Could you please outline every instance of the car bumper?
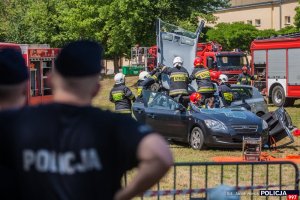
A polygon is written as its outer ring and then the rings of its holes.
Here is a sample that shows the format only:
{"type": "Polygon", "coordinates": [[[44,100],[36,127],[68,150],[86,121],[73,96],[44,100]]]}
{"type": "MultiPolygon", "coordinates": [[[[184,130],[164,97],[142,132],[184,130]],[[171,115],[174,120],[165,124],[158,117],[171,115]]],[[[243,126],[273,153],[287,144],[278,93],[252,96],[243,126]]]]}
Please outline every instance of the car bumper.
{"type": "Polygon", "coordinates": [[[208,146],[213,147],[217,147],[236,148],[240,148],[242,147],[243,137],[251,137],[255,138],[262,137],[263,144],[267,143],[268,140],[267,133],[266,131],[262,131],[255,133],[246,133],[240,134],[242,133],[229,132],[231,131],[225,132],[208,130],[209,132],[210,133],[206,135],[205,144],[208,146]]]}

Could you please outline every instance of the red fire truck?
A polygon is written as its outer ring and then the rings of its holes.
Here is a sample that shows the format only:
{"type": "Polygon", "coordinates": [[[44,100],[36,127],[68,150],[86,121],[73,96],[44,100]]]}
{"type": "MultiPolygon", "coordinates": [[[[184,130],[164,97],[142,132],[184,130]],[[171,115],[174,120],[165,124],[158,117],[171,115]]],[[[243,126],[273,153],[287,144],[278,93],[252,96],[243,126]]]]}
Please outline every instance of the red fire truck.
{"type": "Polygon", "coordinates": [[[207,66],[211,71],[215,71],[215,70],[227,75],[230,83],[236,83],[239,74],[243,72],[241,70],[243,66],[247,66],[250,73],[250,69],[249,64],[247,57],[247,54],[237,49],[234,51],[222,51],[222,46],[219,44],[215,42],[209,42],[207,43],[198,43],[197,45],[197,49],[196,56],[202,58],[204,63],[204,66],[207,66]]]}
{"type": "Polygon", "coordinates": [[[256,39],[251,44],[251,48],[252,60],[251,64],[253,73],[259,76],[258,80],[254,80],[254,85],[267,97],[270,102],[271,100],[275,106],[289,106],[293,105],[296,99],[300,98],[300,72],[299,68],[300,60],[300,33],[297,34],[291,34],[273,37],[265,39],[256,39]]]}
{"type": "Polygon", "coordinates": [[[58,54],[60,49],[56,48],[50,48],[49,46],[33,45],[23,45],[8,43],[0,43],[0,48],[13,48],[21,51],[28,67],[30,77],[28,85],[28,90],[27,94],[28,100],[28,104],[32,105],[37,104],[44,103],[48,102],[52,100],[52,91],[47,82],[48,74],[51,70],[54,65],[55,58],[58,54]]]}

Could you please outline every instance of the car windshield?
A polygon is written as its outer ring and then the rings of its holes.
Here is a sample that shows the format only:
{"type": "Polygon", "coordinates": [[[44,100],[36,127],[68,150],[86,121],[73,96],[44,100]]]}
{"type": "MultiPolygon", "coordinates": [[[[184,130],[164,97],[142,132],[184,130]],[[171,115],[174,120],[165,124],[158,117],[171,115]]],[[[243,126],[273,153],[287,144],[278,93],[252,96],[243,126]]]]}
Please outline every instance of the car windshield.
{"type": "Polygon", "coordinates": [[[214,109],[199,108],[192,104],[191,106],[192,110],[198,113],[202,113],[210,115],[216,115],[223,114],[227,116],[227,117],[234,118],[246,119],[247,117],[245,113],[245,111],[246,109],[242,107],[228,108],[212,108],[214,109]]]}
{"type": "Polygon", "coordinates": [[[218,55],[217,58],[217,65],[220,70],[241,70],[241,69],[244,65],[248,66],[248,60],[246,55],[218,55]]]}
{"type": "Polygon", "coordinates": [[[175,33],[175,34],[184,36],[190,38],[195,39],[197,36],[197,34],[183,29],[183,28],[180,27],[172,24],[167,23],[161,20],[160,23],[160,31],[163,32],[175,33]]]}

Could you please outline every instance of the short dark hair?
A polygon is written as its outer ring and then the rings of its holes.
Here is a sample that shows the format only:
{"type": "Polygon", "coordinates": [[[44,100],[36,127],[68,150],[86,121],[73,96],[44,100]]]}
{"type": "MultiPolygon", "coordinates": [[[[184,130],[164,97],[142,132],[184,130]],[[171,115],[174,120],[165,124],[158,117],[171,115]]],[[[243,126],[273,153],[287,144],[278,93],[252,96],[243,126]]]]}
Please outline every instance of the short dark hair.
{"type": "Polygon", "coordinates": [[[14,85],[19,84],[26,81],[27,80],[29,76],[28,74],[28,70],[21,52],[11,48],[2,48],[4,49],[0,49],[0,85],[14,85]]]}
{"type": "Polygon", "coordinates": [[[81,40],[79,41],[71,42],[64,47],[59,54],[55,61],[55,69],[64,77],[84,77],[93,75],[97,74],[101,72],[101,63],[103,51],[101,45],[96,42],[88,40],[81,40]]]}

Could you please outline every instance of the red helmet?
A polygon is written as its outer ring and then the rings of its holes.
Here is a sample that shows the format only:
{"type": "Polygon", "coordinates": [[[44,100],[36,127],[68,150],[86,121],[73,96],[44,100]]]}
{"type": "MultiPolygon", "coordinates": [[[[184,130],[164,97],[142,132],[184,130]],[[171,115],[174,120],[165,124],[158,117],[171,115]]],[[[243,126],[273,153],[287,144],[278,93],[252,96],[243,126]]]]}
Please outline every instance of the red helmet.
{"type": "Polygon", "coordinates": [[[210,75],[212,81],[217,81],[218,80],[221,73],[222,72],[216,71],[212,71],[211,70],[210,75]]]}
{"type": "Polygon", "coordinates": [[[242,69],[242,71],[247,71],[248,70],[247,66],[243,66],[242,69]]]}
{"type": "Polygon", "coordinates": [[[201,57],[196,57],[194,61],[194,66],[197,67],[195,66],[200,66],[202,63],[203,62],[201,57]]]}
{"type": "Polygon", "coordinates": [[[196,104],[201,98],[201,94],[197,92],[195,92],[191,94],[190,97],[190,102],[194,104],[196,104]]]}

